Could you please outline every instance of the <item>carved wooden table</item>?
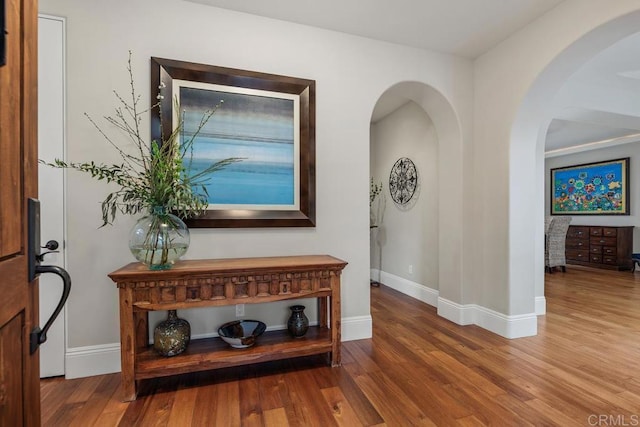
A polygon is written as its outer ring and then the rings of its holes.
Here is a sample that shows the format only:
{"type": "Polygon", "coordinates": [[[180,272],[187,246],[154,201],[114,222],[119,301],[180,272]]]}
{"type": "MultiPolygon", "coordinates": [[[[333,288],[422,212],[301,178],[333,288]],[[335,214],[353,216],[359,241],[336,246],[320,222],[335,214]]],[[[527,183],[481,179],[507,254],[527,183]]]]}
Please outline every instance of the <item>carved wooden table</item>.
{"type": "Polygon", "coordinates": [[[136,400],[138,380],[165,376],[323,353],[330,354],[331,366],[340,365],[341,320],[340,307],[340,274],[347,263],[327,255],[302,256],[179,261],[170,270],[152,271],[140,263],[131,263],[108,275],[119,287],[122,384],[125,401],[136,400]],[[291,338],[286,331],[269,331],[260,337],[256,345],[246,349],[234,349],[217,337],[191,341],[186,351],[174,357],[164,357],[157,354],[149,344],[148,325],[148,311],[270,302],[311,297],[318,298],[318,326],[310,328],[303,338],[291,338]]]}

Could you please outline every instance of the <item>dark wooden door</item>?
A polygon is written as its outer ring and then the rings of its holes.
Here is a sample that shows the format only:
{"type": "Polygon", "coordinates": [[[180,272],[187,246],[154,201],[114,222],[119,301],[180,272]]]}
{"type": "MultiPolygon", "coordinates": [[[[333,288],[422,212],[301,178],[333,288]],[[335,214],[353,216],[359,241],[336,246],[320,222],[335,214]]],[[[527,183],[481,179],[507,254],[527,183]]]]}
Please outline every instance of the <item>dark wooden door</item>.
{"type": "Polygon", "coordinates": [[[37,351],[31,355],[29,349],[29,334],[38,324],[37,283],[29,283],[27,260],[27,198],[37,196],[37,0],[0,0],[0,6],[4,3],[6,38],[6,64],[0,66],[0,426],[40,425],[39,363],[37,351]]]}

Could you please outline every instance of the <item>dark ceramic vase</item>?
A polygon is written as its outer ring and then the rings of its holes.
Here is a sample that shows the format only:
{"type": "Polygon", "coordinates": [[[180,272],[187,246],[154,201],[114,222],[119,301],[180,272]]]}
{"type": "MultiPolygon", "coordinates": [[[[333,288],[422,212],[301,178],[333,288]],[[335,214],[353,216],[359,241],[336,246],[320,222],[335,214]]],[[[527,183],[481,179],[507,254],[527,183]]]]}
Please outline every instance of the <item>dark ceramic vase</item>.
{"type": "Polygon", "coordinates": [[[167,356],[174,356],[183,352],[189,343],[190,339],[190,324],[184,319],[178,318],[176,310],[169,310],[167,319],[158,324],[154,331],[154,348],[160,355],[167,356]]]}
{"type": "Polygon", "coordinates": [[[287,323],[287,327],[290,334],[295,338],[301,337],[305,335],[309,327],[309,323],[308,319],[304,313],[305,306],[299,305],[295,305],[290,307],[291,315],[287,323]]]}

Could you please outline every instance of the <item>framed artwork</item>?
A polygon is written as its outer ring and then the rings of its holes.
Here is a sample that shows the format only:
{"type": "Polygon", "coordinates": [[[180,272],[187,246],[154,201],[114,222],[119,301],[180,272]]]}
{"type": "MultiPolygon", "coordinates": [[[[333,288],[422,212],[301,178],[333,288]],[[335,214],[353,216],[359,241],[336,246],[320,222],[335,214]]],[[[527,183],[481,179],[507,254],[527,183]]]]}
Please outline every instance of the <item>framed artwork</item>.
{"type": "Polygon", "coordinates": [[[550,173],[551,215],[630,215],[629,204],[629,158],[611,160],[551,169],[550,173]]]}
{"type": "Polygon", "coordinates": [[[315,81],[291,77],[151,57],[151,87],[152,99],[157,98],[159,85],[163,84],[163,96],[152,115],[151,139],[161,140],[161,134],[169,135],[176,125],[179,115],[183,116],[185,137],[192,135],[200,125],[204,112],[220,106],[200,130],[193,145],[192,167],[195,172],[219,160],[236,156],[242,160],[210,175],[206,185],[209,195],[209,207],[203,215],[185,220],[189,227],[202,228],[249,227],[315,227],[315,81]],[[181,112],[174,111],[178,104],[181,112]]]}

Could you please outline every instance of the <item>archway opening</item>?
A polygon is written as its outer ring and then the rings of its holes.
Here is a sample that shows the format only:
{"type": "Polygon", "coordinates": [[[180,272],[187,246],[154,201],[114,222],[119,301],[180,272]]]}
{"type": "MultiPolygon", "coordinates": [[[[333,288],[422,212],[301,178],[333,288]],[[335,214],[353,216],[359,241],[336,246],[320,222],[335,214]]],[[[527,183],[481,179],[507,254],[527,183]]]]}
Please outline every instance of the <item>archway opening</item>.
{"type": "Polygon", "coordinates": [[[515,295],[532,295],[535,299],[536,314],[546,313],[544,294],[544,218],[548,213],[545,209],[545,191],[539,191],[533,196],[520,190],[524,186],[530,185],[541,189],[545,189],[545,145],[548,131],[554,112],[554,100],[570,77],[590,60],[617,42],[638,31],[640,27],[640,10],[612,20],[592,30],[574,42],[553,59],[536,79],[524,98],[511,128],[510,145],[509,232],[510,238],[510,294],[515,295]],[[523,246],[522,242],[534,242],[523,246]]]}
{"type": "Polygon", "coordinates": [[[382,193],[372,202],[370,246],[372,279],[436,307],[442,299],[460,302],[462,294],[461,283],[463,263],[459,256],[451,257],[462,252],[462,208],[453,212],[445,206],[462,206],[462,138],[457,116],[448,100],[434,88],[422,82],[402,82],[391,87],[380,96],[372,115],[370,131],[370,175],[374,186],[382,186],[382,193]],[[411,160],[417,170],[418,182],[412,198],[403,203],[394,202],[389,191],[390,174],[397,161],[404,158],[411,160]]]}

